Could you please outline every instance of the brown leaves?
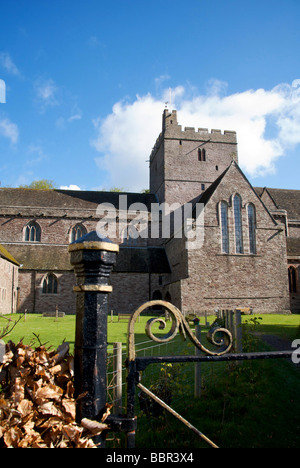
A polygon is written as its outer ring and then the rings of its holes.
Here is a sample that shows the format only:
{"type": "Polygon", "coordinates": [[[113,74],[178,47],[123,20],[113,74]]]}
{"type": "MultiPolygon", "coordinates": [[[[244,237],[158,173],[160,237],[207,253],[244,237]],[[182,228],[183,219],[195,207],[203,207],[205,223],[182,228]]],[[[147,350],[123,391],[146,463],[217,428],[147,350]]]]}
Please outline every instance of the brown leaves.
{"type": "Polygon", "coordinates": [[[104,421],[110,413],[109,404],[101,423],[84,419],[80,425],[75,422],[76,404],[74,397],[73,374],[73,358],[69,354],[69,347],[67,343],[63,343],[56,351],[49,351],[43,346],[34,349],[20,342],[17,346],[9,341],[0,369],[0,447],[23,448],[96,448],[92,438],[108,428],[104,421]]]}

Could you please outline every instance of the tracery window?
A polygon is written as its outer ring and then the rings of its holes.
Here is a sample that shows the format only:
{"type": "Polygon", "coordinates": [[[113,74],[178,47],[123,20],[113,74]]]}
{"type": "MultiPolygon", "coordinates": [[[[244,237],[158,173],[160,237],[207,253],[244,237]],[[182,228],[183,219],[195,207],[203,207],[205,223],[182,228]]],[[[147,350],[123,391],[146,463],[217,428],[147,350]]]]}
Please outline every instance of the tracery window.
{"type": "Polygon", "coordinates": [[[42,293],[45,294],[57,294],[58,288],[58,284],[57,277],[52,273],[48,273],[44,279],[43,278],[42,289],[42,293]]]}
{"type": "Polygon", "coordinates": [[[249,242],[249,248],[250,254],[256,254],[256,222],[255,209],[254,205],[250,204],[249,204],[247,209],[248,215],[248,222],[249,242]]]}
{"type": "Polygon", "coordinates": [[[235,233],[235,249],[236,253],[242,254],[243,252],[243,245],[242,224],[242,216],[241,212],[242,204],[241,198],[237,193],[234,197],[234,203],[233,201],[234,211],[235,233]]]}
{"type": "Polygon", "coordinates": [[[24,239],[27,242],[40,242],[41,240],[41,229],[38,223],[34,221],[30,221],[25,228],[24,239]]]}
{"type": "Polygon", "coordinates": [[[74,242],[86,234],[87,234],[87,230],[85,226],[81,224],[78,224],[74,226],[71,231],[71,242],[74,242]]]}
{"type": "Polygon", "coordinates": [[[226,202],[225,201],[221,201],[220,206],[220,211],[221,231],[222,251],[222,253],[229,253],[229,243],[228,222],[228,206],[226,202]]]}

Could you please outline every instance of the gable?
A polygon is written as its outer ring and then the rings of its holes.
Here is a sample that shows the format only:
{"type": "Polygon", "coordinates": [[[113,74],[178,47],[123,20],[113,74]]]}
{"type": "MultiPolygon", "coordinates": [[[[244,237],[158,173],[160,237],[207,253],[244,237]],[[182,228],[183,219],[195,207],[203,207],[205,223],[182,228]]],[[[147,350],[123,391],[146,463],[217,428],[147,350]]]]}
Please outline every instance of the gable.
{"type": "Polygon", "coordinates": [[[274,200],[270,194],[269,190],[265,187],[262,192],[260,196],[261,199],[267,208],[271,211],[277,210],[278,208],[274,200]]]}
{"type": "Polygon", "coordinates": [[[200,198],[199,202],[205,201],[205,216],[207,217],[210,210],[212,210],[212,214],[215,218],[217,215],[216,205],[222,200],[226,202],[230,208],[231,207],[234,194],[239,194],[242,200],[242,206],[244,207],[251,202],[256,207],[257,222],[265,226],[269,226],[274,228],[277,224],[267,207],[252,186],[237,164],[233,161],[226,171],[222,175],[220,179],[213,189],[206,202],[205,200],[205,196],[200,198]]]}

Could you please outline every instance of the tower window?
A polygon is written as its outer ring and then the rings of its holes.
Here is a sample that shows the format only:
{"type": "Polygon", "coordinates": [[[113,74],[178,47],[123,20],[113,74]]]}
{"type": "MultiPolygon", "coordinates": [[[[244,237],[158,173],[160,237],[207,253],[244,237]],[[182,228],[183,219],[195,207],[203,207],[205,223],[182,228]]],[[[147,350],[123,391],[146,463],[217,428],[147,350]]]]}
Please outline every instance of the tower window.
{"type": "Polygon", "coordinates": [[[56,276],[52,273],[48,273],[44,279],[42,285],[42,293],[45,294],[57,294],[58,284],[56,276]]]}
{"type": "Polygon", "coordinates": [[[217,164],[216,167],[216,171],[220,170],[219,169],[217,164]]]}
{"type": "Polygon", "coordinates": [[[24,240],[27,242],[40,242],[41,240],[41,229],[38,223],[37,223],[33,221],[31,222],[29,222],[26,227],[25,230],[24,240]]]}
{"type": "Polygon", "coordinates": [[[255,254],[256,252],[256,231],[255,233],[256,228],[255,209],[254,205],[250,204],[248,206],[248,221],[249,241],[249,248],[250,254],[255,254]]]}
{"type": "Polygon", "coordinates": [[[229,253],[229,244],[228,223],[228,206],[226,202],[222,201],[220,205],[220,209],[221,229],[222,251],[224,253],[229,253]]]}
{"type": "Polygon", "coordinates": [[[199,148],[198,151],[198,160],[201,161],[206,161],[206,152],[204,148],[203,149],[199,148]]]}
{"type": "Polygon", "coordinates": [[[243,253],[243,249],[242,228],[242,216],[241,211],[242,205],[241,198],[237,193],[234,197],[234,211],[235,233],[235,247],[236,253],[242,254],[243,253]]]}
{"type": "Polygon", "coordinates": [[[204,191],[205,189],[205,184],[201,184],[201,190],[204,191]]]}

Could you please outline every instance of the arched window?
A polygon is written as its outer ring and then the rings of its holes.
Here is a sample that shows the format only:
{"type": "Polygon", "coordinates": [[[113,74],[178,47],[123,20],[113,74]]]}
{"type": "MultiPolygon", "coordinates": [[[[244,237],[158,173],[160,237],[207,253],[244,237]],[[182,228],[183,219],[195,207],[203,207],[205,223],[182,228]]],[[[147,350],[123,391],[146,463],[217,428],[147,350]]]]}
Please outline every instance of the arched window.
{"type": "MultiPolygon", "coordinates": [[[[152,298],[152,300],[162,300],[162,294],[159,290],[155,290],[153,293],[152,298]]],[[[158,304],[156,305],[155,305],[151,308],[155,311],[159,311],[163,308],[158,304]]]]}
{"type": "Polygon", "coordinates": [[[198,160],[201,161],[206,161],[206,152],[204,148],[203,149],[199,148],[198,151],[198,160]]]}
{"type": "Polygon", "coordinates": [[[24,239],[27,242],[40,242],[41,240],[41,229],[39,225],[39,224],[34,221],[30,221],[25,228],[24,239]]]}
{"type": "Polygon", "coordinates": [[[228,206],[226,202],[225,201],[221,201],[220,206],[220,211],[221,231],[222,249],[222,253],[229,253],[229,244],[228,223],[228,206]]]}
{"type": "Polygon", "coordinates": [[[293,293],[297,292],[296,275],[296,271],[295,267],[291,266],[288,269],[289,288],[289,290],[292,294],[293,293]]]}
{"type": "Polygon", "coordinates": [[[172,303],[171,295],[170,294],[168,290],[165,295],[165,299],[163,299],[167,302],[172,303]]]}
{"type": "Polygon", "coordinates": [[[243,246],[242,225],[242,212],[241,214],[242,203],[241,198],[237,193],[234,197],[234,203],[233,201],[234,211],[235,233],[235,249],[236,253],[242,254],[243,252],[243,246]]]}
{"type": "Polygon", "coordinates": [[[87,234],[87,230],[85,226],[81,224],[78,224],[74,226],[71,231],[71,242],[74,242],[86,234],[87,234]]]}
{"type": "Polygon", "coordinates": [[[45,294],[57,294],[58,286],[57,277],[52,273],[48,273],[43,280],[42,285],[42,293],[45,294]]]}
{"type": "Polygon", "coordinates": [[[250,204],[249,203],[247,210],[248,218],[248,222],[249,242],[249,248],[250,254],[256,254],[256,222],[255,209],[254,205],[250,204]]]}

